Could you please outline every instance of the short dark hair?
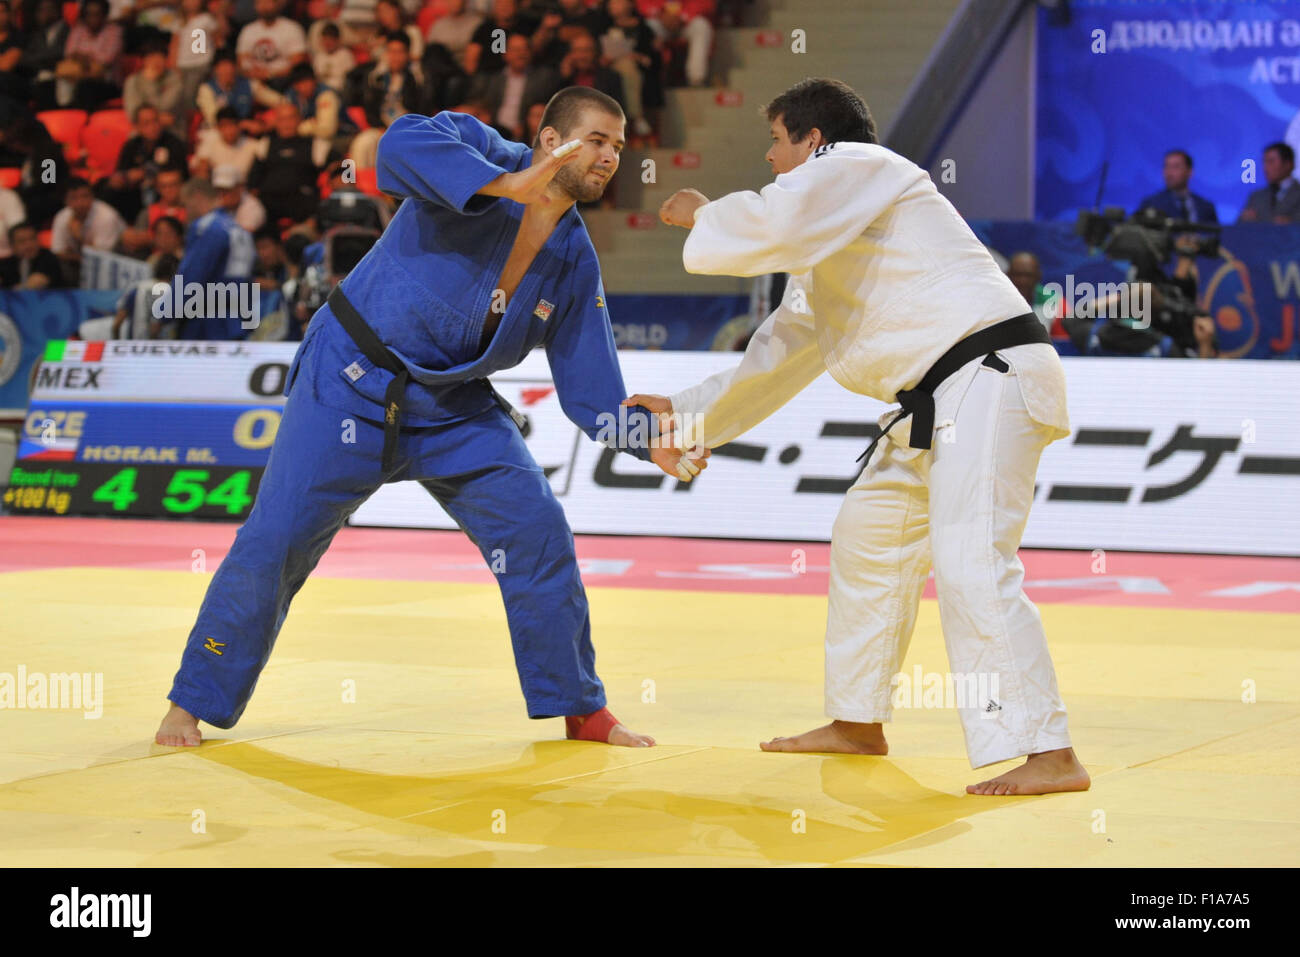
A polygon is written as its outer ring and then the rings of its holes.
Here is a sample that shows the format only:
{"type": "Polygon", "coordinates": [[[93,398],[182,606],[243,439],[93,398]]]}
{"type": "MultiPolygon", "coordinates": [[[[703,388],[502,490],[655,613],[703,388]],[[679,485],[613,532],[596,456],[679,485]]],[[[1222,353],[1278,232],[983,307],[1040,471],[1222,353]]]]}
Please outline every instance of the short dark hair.
{"type": "Polygon", "coordinates": [[[67,183],[65,195],[79,189],[91,189],[92,187],[89,181],[83,178],[74,176],[69,179],[67,183]]]}
{"type": "Polygon", "coordinates": [[[138,105],[132,115],[132,122],[137,124],[141,113],[147,110],[152,111],[156,114],[160,114],[160,110],[154,104],[145,102],[138,105]]]}
{"type": "Polygon", "coordinates": [[[1287,143],[1283,141],[1279,141],[1268,144],[1264,149],[1264,152],[1272,151],[1276,151],[1284,162],[1294,166],[1295,162],[1295,153],[1293,148],[1287,143]]]}
{"type": "Polygon", "coordinates": [[[321,27],[321,35],[337,38],[341,36],[338,25],[333,21],[328,21],[321,27]]]}
{"type": "Polygon", "coordinates": [[[405,46],[409,52],[411,45],[411,40],[409,34],[403,30],[389,31],[385,36],[385,43],[398,42],[405,46]]]}
{"type": "Polygon", "coordinates": [[[179,266],[179,261],[175,255],[169,253],[159,256],[155,263],[152,278],[156,280],[168,280],[175,276],[179,266]]]}
{"type": "Polygon", "coordinates": [[[875,125],[867,104],[851,87],[839,80],[824,78],[807,78],[786,90],[764,108],[769,123],[781,118],[792,143],[802,142],[815,127],[826,142],[851,142],[878,143],[875,125]]]}
{"type": "Polygon", "coordinates": [[[185,234],[185,226],[177,217],[166,215],[158,218],[152,225],[154,229],[165,223],[171,227],[183,238],[185,234]]]}
{"type": "Polygon", "coordinates": [[[19,230],[31,230],[38,233],[35,225],[28,221],[21,221],[10,227],[8,231],[8,235],[11,241],[19,230]]]}
{"type": "Polygon", "coordinates": [[[255,242],[263,240],[268,240],[273,242],[277,245],[284,245],[279,231],[274,226],[268,225],[264,225],[256,231],[253,235],[255,242]]]}
{"type": "Polygon", "coordinates": [[[225,120],[229,120],[237,123],[241,120],[238,112],[233,106],[223,106],[217,112],[215,118],[218,125],[225,120]]]}
{"type": "Polygon", "coordinates": [[[302,62],[294,65],[290,70],[288,76],[288,84],[293,85],[302,80],[306,79],[310,79],[314,82],[316,78],[314,70],[311,64],[307,62],[302,62]]]}
{"type": "Polygon", "coordinates": [[[540,144],[540,132],[547,127],[551,127],[564,134],[571,131],[585,108],[594,108],[626,122],[626,117],[619,103],[611,97],[592,88],[579,86],[571,86],[558,91],[548,102],[538,127],[538,133],[533,145],[535,150],[540,144]]]}
{"type": "Polygon", "coordinates": [[[1182,158],[1189,170],[1193,168],[1193,161],[1190,155],[1186,150],[1179,148],[1167,150],[1164,156],[1166,159],[1170,156],[1179,156],[1182,158]]]}

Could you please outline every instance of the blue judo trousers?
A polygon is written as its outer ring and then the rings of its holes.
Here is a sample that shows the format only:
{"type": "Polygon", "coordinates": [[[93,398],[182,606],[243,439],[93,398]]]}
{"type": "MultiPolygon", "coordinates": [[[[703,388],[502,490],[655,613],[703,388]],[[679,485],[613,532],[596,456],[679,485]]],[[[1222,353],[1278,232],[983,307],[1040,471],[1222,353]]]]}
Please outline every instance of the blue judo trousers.
{"type": "Polygon", "coordinates": [[[403,201],[382,237],[340,285],[348,300],[408,371],[398,443],[390,470],[382,469],[384,394],[395,375],[367,360],[326,304],[314,315],[287,377],[284,411],[253,508],[209,586],[170,692],[169,699],[212,726],[231,728],[243,713],[295,595],[350,514],[386,481],[417,480],[450,513],[488,561],[504,556],[504,569],[497,574],[528,715],[537,718],[587,714],[606,705],[604,689],[595,672],[588,606],[566,517],[518,429],[485,381],[486,375],[517,365],[533,347],[545,347],[560,402],[567,416],[592,438],[647,461],[654,422],[645,408],[619,409],[625,392],[594,248],[576,208],[567,211],[515,290],[485,351],[479,341],[525,207],[506,199],[475,195],[498,175],[528,167],[532,152],[465,114],[443,113],[431,117],[406,114],[393,123],[379,142],[377,165],[379,188],[403,201]]]}

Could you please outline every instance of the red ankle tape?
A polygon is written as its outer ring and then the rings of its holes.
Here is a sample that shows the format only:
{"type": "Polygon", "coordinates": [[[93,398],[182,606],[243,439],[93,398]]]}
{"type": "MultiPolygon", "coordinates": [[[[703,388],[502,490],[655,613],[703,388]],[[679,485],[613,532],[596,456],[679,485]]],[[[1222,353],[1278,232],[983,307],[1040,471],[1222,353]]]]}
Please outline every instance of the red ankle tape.
{"type": "Polygon", "coordinates": [[[610,733],[619,722],[606,707],[587,715],[566,717],[566,738],[574,740],[581,740],[608,743],[610,733]]]}

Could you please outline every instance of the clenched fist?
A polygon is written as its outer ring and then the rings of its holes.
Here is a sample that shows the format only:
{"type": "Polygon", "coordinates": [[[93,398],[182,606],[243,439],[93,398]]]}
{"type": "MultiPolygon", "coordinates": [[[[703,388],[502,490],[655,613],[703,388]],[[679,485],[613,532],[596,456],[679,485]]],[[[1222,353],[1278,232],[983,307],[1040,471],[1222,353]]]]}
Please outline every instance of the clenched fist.
{"type": "Polygon", "coordinates": [[[679,226],[689,229],[693,227],[695,211],[709,202],[708,198],[697,190],[688,188],[676,192],[663,203],[660,209],[660,218],[665,224],[679,226]]]}

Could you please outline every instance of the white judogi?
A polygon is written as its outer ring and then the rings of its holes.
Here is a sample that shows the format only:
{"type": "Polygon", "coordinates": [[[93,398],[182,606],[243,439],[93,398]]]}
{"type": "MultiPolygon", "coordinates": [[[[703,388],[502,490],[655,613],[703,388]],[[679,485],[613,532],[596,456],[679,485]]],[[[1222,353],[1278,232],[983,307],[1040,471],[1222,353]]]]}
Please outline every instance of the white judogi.
{"type": "MultiPolygon", "coordinates": [[[[1034,343],[1001,351],[1008,373],[972,361],[944,381],[935,394],[935,433],[930,451],[909,448],[911,417],[900,422],[877,447],[843,504],[833,530],[826,651],[826,714],[855,723],[891,720],[891,680],[900,673],[928,572],[932,566],[952,674],[985,676],[998,693],[959,709],[972,767],[1071,745],[1064,712],[1038,612],[1022,591],[1023,568],[1016,554],[1032,501],[1038,459],[1045,445],[1069,434],[1063,368],[1052,346],[1034,343]]],[[[827,147],[759,192],[736,192],[701,207],[684,249],[684,268],[693,273],[751,276],[782,271],[793,274],[781,304],[756,331],[739,366],[671,396],[686,442],[716,448],[762,421],[825,371],[848,390],[891,403],[902,389],[913,388],[945,351],[975,331],[1029,311],[1029,307],[925,171],[882,146],[840,142],[827,147]]],[[[895,408],[880,418],[882,428],[899,413],[895,408]]]]}

